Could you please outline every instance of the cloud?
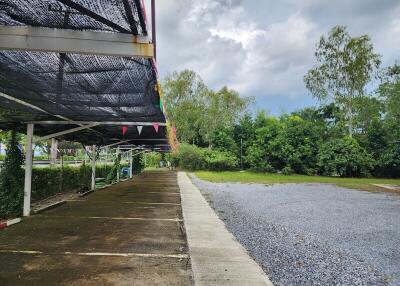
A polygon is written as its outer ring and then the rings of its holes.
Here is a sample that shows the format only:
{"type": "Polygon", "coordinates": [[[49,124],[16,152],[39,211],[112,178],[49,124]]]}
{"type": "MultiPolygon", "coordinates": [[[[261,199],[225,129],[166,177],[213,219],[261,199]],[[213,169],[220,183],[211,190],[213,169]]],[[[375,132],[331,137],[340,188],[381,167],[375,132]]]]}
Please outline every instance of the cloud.
{"type": "Polygon", "coordinates": [[[289,106],[289,111],[313,102],[304,86],[303,76],[314,63],[313,55],[316,43],[321,35],[327,33],[331,27],[338,24],[347,26],[352,35],[369,34],[378,52],[384,55],[384,63],[389,64],[399,55],[400,23],[398,16],[400,12],[400,3],[396,0],[381,0],[378,5],[376,0],[340,0],[336,1],[308,0],[303,1],[291,0],[274,1],[270,0],[260,1],[240,0],[157,0],[158,64],[162,76],[175,70],[190,69],[194,70],[213,88],[218,89],[225,85],[238,90],[243,96],[255,96],[257,100],[257,107],[270,109],[273,113],[289,106]]]}

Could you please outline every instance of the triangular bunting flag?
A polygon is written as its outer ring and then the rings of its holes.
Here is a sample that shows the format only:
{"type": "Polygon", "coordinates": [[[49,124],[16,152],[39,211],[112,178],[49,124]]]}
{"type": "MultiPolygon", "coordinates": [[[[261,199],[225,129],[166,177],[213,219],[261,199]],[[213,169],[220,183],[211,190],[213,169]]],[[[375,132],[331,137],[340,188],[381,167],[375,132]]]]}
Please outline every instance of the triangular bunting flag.
{"type": "Polygon", "coordinates": [[[126,133],[128,129],[128,126],[122,126],[122,135],[124,136],[126,133]]]}
{"type": "Polygon", "coordinates": [[[163,111],[163,105],[162,100],[160,97],[159,106],[161,111],[163,111]]]}
{"type": "Polygon", "coordinates": [[[153,126],[156,132],[157,134],[159,129],[159,124],[157,123],[153,123],[153,126]]]}
{"type": "Polygon", "coordinates": [[[137,128],[139,135],[141,134],[143,127],[144,126],[137,126],[137,128]]]}

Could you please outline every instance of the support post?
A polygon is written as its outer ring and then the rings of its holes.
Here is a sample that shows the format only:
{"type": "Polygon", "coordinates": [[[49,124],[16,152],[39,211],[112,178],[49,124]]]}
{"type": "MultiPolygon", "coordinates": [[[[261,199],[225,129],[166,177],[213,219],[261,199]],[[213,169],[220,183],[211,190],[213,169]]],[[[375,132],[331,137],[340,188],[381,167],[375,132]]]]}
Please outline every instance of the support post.
{"type": "Polygon", "coordinates": [[[120,161],[121,163],[120,156],[120,148],[118,145],[116,152],[117,159],[119,163],[118,164],[119,167],[117,169],[117,181],[119,184],[120,180],[120,161]]]}
{"type": "Polygon", "coordinates": [[[58,140],[54,138],[52,138],[51,143],[51,155],[50,162],[51,166],[55,166],[57,162],[57,158],[58,144],[58,140]]]}
{"type": "Polygon", "coordinates": [[[33,137],[34,125],[32,124],[27,124],[27,136],[26,147],[25,170],[25,176],[24,193],[23,216],[29,216],[30,214],[31,192],[32,172],[33,150],[32,146],[33,144],[33,137]]]}
{"type": "Polygon", "coordinates": [[[91,163],[92,167],[91,186],[91,190],[95,190],[96,171],[96,145],[93,145],[92,148],[92,159],[91,163]]]}
{"type": "Polygon", "coordinates": [[[156,34],[156,17],[155,4],[155,0],[151,0],[151,9],[152,27],[152,38],[154,53],[153,51],[154,59],[156,62],[157,60],[156,47],[157,43],[156,34]]]}
{"type": "Polygon", "coordinates": [[[130,165],[130,177],[132,180],[133,174],[133,169],[132,171],[133,163],[133,152],[131,149],[129,153],[130,157],[129,161],[130,165]]]}

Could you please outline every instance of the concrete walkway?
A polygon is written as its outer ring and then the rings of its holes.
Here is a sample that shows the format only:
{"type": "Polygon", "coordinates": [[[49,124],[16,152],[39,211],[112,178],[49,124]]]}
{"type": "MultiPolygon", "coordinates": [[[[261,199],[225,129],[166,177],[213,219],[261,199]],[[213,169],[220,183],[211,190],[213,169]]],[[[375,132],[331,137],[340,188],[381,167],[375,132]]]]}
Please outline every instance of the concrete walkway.
{"type": "Polygon", "coordinates": [[[69,202],[61,206],[26,219],[14,226],[0,231],[0,286],[30,285],[82,285],[89,286],[112,285],[179,285],[184,286],[192,284],[190,264],[188,255],[186,238],[184,233],[177,176],[175,172],[159,171],[147,172],[138,178],[120,183],[96,192],[78,200],[69,202]]]}
{"type": "Polygon", "coordinates": [[[178,176],[178,182],[181,193],[182,208],[188,243],[195,285],[197,286],[208,285],[231,285],[229,286],[240,285],[247,286],[268,285],[272,284],[259,265],[252,260],[246,251],[234,238],[227,230],[224,224],[217,216],[207,203],[199,191],[192,183],[185,173],[179,171],[178,176]]]}

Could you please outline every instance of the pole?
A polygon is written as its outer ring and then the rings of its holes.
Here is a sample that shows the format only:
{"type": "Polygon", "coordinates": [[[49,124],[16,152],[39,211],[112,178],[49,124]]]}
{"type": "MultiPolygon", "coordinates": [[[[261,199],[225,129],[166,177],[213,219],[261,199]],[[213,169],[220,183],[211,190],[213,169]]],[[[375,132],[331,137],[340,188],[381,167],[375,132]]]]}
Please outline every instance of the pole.
{"type": "Polygon", "coordinates": [[[129,155],[130,153],[130,178],[134,177],[133,176],[133,169],[132,171],[133,165],[133,152],[131,149],[129,155]]]}
{"type": "Polygon", "coordinates": [[[151,9],[152,27],[152,38],[154,53],[154,60],[157,61],[157,51],[156,47],[157,43],[156,34],[156,19],[155,4],[155,0],[151,0],[151,9]]]}
{"type": "Polygon", "coordinates": [[[116,152],[117,160],[118,162],[117,167],[118,165],[117,172],[117,182],[120,182],[120,164],[121,160],[120,159],[120,148],[118,145],[116,152]]]}
{"type": "Polygon", "coordinates": [[[241,168],[243,171],[243,141],[241,137],[241,168]]]}
{"type": "Polygon", "coordinates": [[[32,145],[33,137],[34,125],[32,124],[27,124],[27,137],[26,148],[25,169],[25,174],[24,195],[23,212],[23,216],[29,216],[30,214],[31,192],[32,172],[33,150],[32,145]]]}
{"type": "Polygon", "coordinates": [[[58,144],[58,140],[54,138],[52,138],[51,143],[51,158],[50,162],[51,166],[55,166],[57,162],[57,158],[58,144]]]}
{"type": "Polygon", "coordinates": [[[92,161],[91,159],[92,167],[91,186],[91,190],[95,190],[95,186],[96,172],[96,145],[93,145],[92,148],[92,161]]]}

